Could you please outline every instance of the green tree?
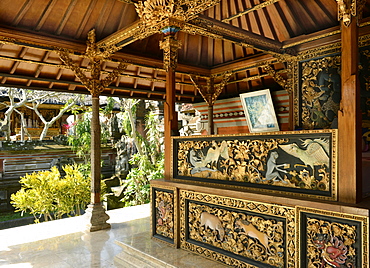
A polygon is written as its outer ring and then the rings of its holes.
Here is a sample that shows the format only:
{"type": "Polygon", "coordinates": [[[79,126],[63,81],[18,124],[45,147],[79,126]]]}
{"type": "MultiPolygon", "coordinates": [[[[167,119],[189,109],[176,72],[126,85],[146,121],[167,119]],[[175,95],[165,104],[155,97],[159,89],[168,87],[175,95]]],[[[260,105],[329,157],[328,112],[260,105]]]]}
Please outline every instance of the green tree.
{"type": "Polygon", "coordinates": [[[121,106],[124,108],[123,119],[123,126],[128,136],[134,140],[138,152],[131,158],[130,163],[132,167],[126,179],[124,197],[121,201],[127,206],[137,205],[147,203],[149,202],[150,194],[150,180],[163,178],[164,168],[164,155],[162,149],[162,145],[163,141],[162,134],[159,130],[160,122],[157,115],[152,110],[147,114],[145,120],[145,138],[136,131],[135,122],[135,115],[137,101],[131,100],[123,100],[124,104],[121,106]]]}
{"type": "MultiPolygon", "coordinates": [[[[76,155],[84,159],[84,163],[86,164],[90,163],[91,141],[91,115],[92,117],[91,111],[88,110],[80,116],[75,125],[73,126],[72,133],[68,135],[68,143],[73,151],[76,152],[76,155]]],[[[101,144],[107,144],[109,137],[109,133],[107,125],[101,122],[101,144]]]]}

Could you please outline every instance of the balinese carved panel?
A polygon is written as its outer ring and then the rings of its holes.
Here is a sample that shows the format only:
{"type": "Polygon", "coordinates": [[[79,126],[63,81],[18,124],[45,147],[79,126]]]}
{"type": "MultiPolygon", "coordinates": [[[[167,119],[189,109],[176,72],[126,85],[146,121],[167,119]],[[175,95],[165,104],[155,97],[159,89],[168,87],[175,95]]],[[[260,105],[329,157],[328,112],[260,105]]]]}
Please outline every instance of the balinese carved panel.
{"type": "Polygon", "coordinates": [[[197,253],[235,267],[295,267],[295,253],[294,224],[295,214],[293,208],[264,203],[230,198],[201,193],[186,191],[180,191],[180,215],[181,219],[180,238],[181,248],[197,253]]]}
{"type": "Polygon", "coordinates": [[[297,239],[300,239],[300,251],[300,267],[318,268],[345,267],[369,267],[368,242],[368,218],[359,216],[338,213],[313,209],[297,207],[297,222],[300,226],[297,226],[297,239]]]}
{"type": "Polygon", "coordinates": [[[299,79],[298,83],[299,114],[300,116],[298,126],[304,129],[317,129],[336,128],[335,124],[335,120],[337,117],[341,95],[341,81],[340,76],[341,58],[339,54],[328,56],[302,61],[299,64],[299,79]]]}
{"type": "Polygon", "coordinates": [[[177,206],[177,200],[176,189],[167,187],[161,188],[151,187],[152,207],[152,237],[156,238],[166,242],[172,245],[172,246],[176,246],[177,241],[176,236],[177,227],[176,226],[177,218],[176,214],[177,206]]]}
{"type": "Polygon", "coordinates": [[[315,197],[323,199],[336,199],[336,130],[317,130],[315,131],[287,132],[280,132],[255,135],[251,134],[228,136],[179,137],[173,139],[173,151],[174,155],[173,168],[173,180],[180,180],[193,181],[204,184],[221,184],[230,187],[250,187],[263,191],[283,191],[289,194],[315,197]]]}

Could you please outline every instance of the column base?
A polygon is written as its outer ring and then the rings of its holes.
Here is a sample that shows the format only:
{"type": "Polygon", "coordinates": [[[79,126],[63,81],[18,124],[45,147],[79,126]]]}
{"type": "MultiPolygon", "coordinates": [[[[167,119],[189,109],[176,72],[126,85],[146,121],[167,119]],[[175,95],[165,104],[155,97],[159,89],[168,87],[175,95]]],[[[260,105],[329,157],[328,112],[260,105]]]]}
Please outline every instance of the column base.
{"type": "Polygon", "coordinates": [[[87,220],[86,231],[92,232],[104,229],[108,229],[112,227],[111,226],[110,224],[106,222],[110,217],[107,215],[105,210],[101,203],[97,203],[95,204],[89,204],[84,215],[87,220]]]}

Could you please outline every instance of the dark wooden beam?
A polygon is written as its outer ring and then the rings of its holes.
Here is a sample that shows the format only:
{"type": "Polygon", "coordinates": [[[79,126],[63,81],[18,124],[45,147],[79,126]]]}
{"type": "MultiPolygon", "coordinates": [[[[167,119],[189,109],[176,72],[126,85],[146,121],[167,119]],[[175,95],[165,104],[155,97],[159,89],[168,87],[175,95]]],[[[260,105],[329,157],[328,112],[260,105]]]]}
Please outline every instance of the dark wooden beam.
{"type": "Polygon", "coordinates": [[[194,33],[210,37],[210,38],[221,39],[226,40],[239,45],[252,48],[266,52],[270,54],[296,54],[291,50],[287,50],[283,49],[281,42],[267,38],[263,36],[255,34],[251,32],[243,30],[239,28],[223,22],[219,21],[203,15],[199,15],[197,19],[190,20],[182,30],[189,33],[194,33]]]}
{"type": "Polygon", "coordinates": [[[222,20],[222,22],[227,22],[234,19],[245,15],[249,13],[266,7],[280,1],[281,0],[268,0],[264,2],[263,2],[245,10],[229,17],[225,19],[222,20]]]}

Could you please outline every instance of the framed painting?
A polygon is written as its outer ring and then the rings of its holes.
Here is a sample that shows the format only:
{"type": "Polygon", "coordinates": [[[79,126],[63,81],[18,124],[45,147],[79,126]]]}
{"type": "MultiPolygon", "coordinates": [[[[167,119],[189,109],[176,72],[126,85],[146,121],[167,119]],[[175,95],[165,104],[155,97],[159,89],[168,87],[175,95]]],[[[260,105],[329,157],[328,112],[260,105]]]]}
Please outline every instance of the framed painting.
{"type": "Polygon", "coordinates": [[[240,96],[249,129],[251,133],[264,132],[279,131],[279,127],[274,108],[272,101],[271,95],[269,89],[252,92],[240,94],[240,96]]]}

